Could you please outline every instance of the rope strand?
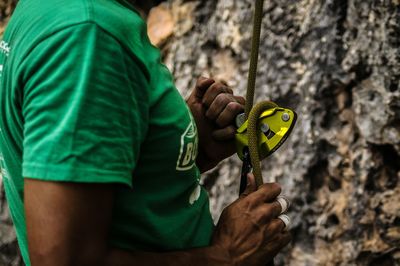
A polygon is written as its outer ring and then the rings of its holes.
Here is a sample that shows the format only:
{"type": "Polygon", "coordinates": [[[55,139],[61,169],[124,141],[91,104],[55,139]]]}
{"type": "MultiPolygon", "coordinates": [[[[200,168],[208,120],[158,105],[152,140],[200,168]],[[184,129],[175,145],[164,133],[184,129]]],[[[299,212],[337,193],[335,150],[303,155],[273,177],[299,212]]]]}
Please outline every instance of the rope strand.
{"type": "Polygon", "coordinates": [[[259,50],[261,30],[262,21],[263,9],[264,0],[256,0],[255,7],[253,26],[252,44],[251,51],[250,65],[249,68],[248,81],[246,97],[245,114],[246,120],[250,113],[253,106],[254,97],[255,91],[256,80],[258,61],[259,50]]]}

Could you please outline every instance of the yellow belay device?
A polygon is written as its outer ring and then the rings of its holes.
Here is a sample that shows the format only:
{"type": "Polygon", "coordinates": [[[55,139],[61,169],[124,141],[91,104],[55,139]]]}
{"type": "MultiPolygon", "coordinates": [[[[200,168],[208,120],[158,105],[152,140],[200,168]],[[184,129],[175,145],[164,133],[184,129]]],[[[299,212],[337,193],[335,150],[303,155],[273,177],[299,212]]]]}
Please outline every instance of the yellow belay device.
{"type": "MultiPolygon", "coordinates": [[[[280,147],[290,134],[297,117],[295,112],[289,109],[276,106],[277,107],[272,107],[261,113],[258,120],[257,141],[260,160],[264,159],[280,147]]],[[[236,138],[237,152],[239,157],[243,160],[244,156],[243,152],[249,145],[249,141],[247,133],[248,121],[246,121],[237,129],[236,138]]]]}
{"type": "Polygon", "coordinates": [[[291,109],[280,107],[272,102],[265,101],[256,105],[250,112],[249,119],[245,121],[244,114],[238,116],[236,120],[236,125],[238,128],[236,134],[236,143],[237,153],[239,157],[243,162],[242,172],[241,177],[240,192],[243,192],[246,186],[246,181],[247,175],[252,169],[255,177],[257,186],[260,186],[263,182],[260,165],[260,161],[266,158],[279,148],[283,144],[290,134],[294,126],[297,119],[297,114],[291,109]]]}

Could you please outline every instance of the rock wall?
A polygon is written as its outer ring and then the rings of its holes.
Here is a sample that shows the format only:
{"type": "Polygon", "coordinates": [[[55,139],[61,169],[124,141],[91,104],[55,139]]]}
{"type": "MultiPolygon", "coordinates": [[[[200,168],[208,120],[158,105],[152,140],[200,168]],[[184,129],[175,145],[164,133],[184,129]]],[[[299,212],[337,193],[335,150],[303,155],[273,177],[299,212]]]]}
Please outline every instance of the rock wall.
{"type": "MultiPolygon", "coordinates": [[[[13,228],[13,224],[11,220],[7,203],[5,197],[4,190],[1,180],[2,182],[1,173],[0,175],[0,266],[16,266],[23,265],[21,257],[20,258],[15,232],[13,228]]],[[[6,25],[15,6],[17,2],[16,0],[0,0],[0,38],[3,33],[6,25]]]]}
{"type": "Polygon", "coordinates": [[[1,175],[0,177],[0,266],[16,266],[23,265],[22,260],[20,256],[15,233],[6,202],[4,193],[3,188],[1,182],[1,175]]]}
{"type": "MultiPolygon", "coordinates": [[[[268,0],[265,4],[256,101],[268,99],[296,110],[299,117],[297,125],[287,143],[263,164],[264,176],[269,180],[276,180],[283,185],[285,193],[293,203],[289,214],[292,219],[293,242],[277,259],[277,265],[400,265],[400,20],[400,0],[329,0],[325,1],[305,0],[268,0]]],[[[162,49],[165,62],[175,76],[177,86],[185,97],[194,85],[195,77],[203,75],[225,80],[239,94],[245,94],[250,46],[253,0],[230,0],[196,1],[170,0],[153,10],[148,22],[152,40],[162,49]]],[[[234,155],[204,176],[204,184],[210,191],[212,212],[216,220],[223,208],[237,198],[240,161],[234,155]]],[[[4,195],[0,194],[0,265],[10,265],[10,258],[15,257],[15,240],[5,208],[4,195]]],[[[0,4],[0,21],[4,22],[13,2],[2,0],[0,4]]]]}

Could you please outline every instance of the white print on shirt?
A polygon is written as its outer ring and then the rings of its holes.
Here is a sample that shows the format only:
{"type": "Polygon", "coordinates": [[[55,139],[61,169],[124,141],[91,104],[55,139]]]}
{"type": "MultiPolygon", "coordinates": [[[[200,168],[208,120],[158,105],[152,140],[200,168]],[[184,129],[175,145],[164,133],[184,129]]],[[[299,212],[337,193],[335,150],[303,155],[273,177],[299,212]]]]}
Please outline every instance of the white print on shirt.
{"type": "Polygon", "coordinates": [[[198,144],[197,129],[195,123],[190,114],[191,120],[188,126],[183,134],[182,134],[180,139],[181,141],[180,153],[177,162],[176,166],[176,170],[181,171],[189,170],[194,166],[197,155],[198,144]]]}
{"type": "Polygon", "coordinates": [[[10,56],[9,55],[11,48],[9,45],[10,44],[4,41],[1,41],[0,44],[0,52],[6,55],[6,56],[10,56]]]}
{"type": "Polygon", "coordinates": [[[192,205],[200,198],[201,192],[201,188],[199,184],[194,190],[190,196],[189,201],[190,205],[192,205]]]}
{"type": "Polygon", "coordinates": [[[8,173],[7,171],[4,167],[4,161],[3,154],[0,154],[0,180],[1,178],[8,179],[8,173]]]}

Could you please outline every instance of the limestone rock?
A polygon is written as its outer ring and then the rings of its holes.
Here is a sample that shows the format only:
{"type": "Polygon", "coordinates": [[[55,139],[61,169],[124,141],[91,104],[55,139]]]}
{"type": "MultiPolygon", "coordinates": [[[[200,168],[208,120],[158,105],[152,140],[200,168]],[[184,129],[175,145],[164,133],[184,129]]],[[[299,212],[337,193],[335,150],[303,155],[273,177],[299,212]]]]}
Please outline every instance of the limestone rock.
{"type": "Polygon", "coordinates": [[[147,20],[148,28],[148,34],[151,41],[153,45],[157,46],[161,46],[173,33],[174,27],[174,20],[172,15],[169,9],[164,6],[166,5],[160,5],[160,6],[153,8],[150,13],[147,20]]]}

